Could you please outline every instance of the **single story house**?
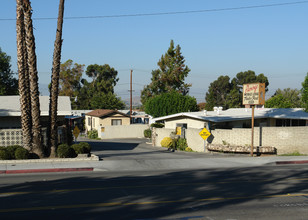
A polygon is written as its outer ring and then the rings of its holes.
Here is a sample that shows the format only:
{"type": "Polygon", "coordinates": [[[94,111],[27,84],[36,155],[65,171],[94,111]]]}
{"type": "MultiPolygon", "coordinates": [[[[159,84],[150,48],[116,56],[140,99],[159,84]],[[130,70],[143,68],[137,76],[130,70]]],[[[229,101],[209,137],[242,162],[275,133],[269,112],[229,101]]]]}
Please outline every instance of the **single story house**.
{"type": "MultiPolygon", "coordinates": [[[[205,127],[212,130],[217,129],[246,128],[251,128],[252,108],[233,108],[226,110],[222,110],[221,108],[217,108],[213,111],[187,112],[174,114],[157,118],[153,118],[152,122],[162,122],[165,124],[165,128],[174,129],[177,127],[193,128],[197,128],[197,129],[205,127]]],[[[257,127],[270,127],[293,126],[308,126],[308,113],[300,108],[279,109],[273,108],[256,108],[254,112],[254,125],[257,127]]]]}
{"type": "MultiPolygon", "coordinates": [[[[134,124],[149,124],[149,122],[152,117],[144,112],[145,111],[133,110],[132,112],[131,119],[131,123],[134,124]]],[[[118,110],[118,111],[127,115],[130,116],[130,110],[118,110]]]]}
{"type": "Polygon", "coordinates": [[[90,112],[93,110],[72,110],[71,115],[68,115],[64,118],[67,120],[67,124],[71,130],[73,130],[75,126],[79,126],[78,127],[81,132],[85,131],[85,114],[90,112]]]}
{"type": "MultiPolygon", "coordinates": [[[[22,145],[21,117],[20,104],[20,96],[0,96],[0,146],[22,145]]],[[[65,116],[71,114],[71,104],[69,96],[58,96],[58,110],[57,112],[58,116],[57,120],[58,128],[58,143],[64,143],[67,141],[66,130],[66,126],[65,116]]],[[[47,140],[46,136],[46,132],[49,119],[49,96],[39,96],[40,104],[40,120],[42,128],[42,132],[45,145],[47,140]]]]}
{"type": "MultiPolygon", "coordinates": [[[[19,96],[0,96],[0,129],[10,129],[17,128],[17,129],[21,128],[21,117],[20,104],[20,100],[19,96]]],[[[58,125],[65,125],[65,116],[71,114],[71,104],[69,96],[58,96],[58,125]]],[[[40,118],[42,127],[46,127],[49,119],[49,96],[39,96],[40,104],[40,108],[41,116],[40,118]]]]}
{"type": "Polygon", "coordinates": [[[97,109],[85,114],[85,123],[86,131],[94,130],[94,129],[98,131],[102,128],[101,127],[107,126],[124,125],[130,125],[130,119],[129,115],[127,115],[121,112],[116,110],[102,109],[97,109]]]}

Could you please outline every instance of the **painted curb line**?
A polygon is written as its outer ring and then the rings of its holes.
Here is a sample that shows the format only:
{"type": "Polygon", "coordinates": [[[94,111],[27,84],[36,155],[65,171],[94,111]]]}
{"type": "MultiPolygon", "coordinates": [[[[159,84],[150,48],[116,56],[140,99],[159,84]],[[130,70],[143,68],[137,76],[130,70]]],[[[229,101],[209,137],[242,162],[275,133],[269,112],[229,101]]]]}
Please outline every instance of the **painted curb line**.
{"type": "Polygon", "coordinates": [[[308,160],[299,160],[297,161],[276,161],[276,165],[287,164],[303,164],[308,163],[308,160]]]}
{"type": "Polygon", "coordinates": [[[0,160],[0,164],[12,164],[29,163],[38,163],[55,162],[77,162],[94,161],[98,161],[100,160],[99,157],[93,154],[92,153],[90,157],[85,157],[67,158],[51,158],[37,159],[33,159],[15,160],[0,160]]]}
{"type": "Polygon", "coordinates": [[[94,169],[93,167],[90,167],[86,168],[60,168],[42,169],[34,169],[16,170],[0,170],[0,174],[15,174],[32,173],[42,173],[59,172],[69,172],[86,171],[93,171],[94,169]]]}

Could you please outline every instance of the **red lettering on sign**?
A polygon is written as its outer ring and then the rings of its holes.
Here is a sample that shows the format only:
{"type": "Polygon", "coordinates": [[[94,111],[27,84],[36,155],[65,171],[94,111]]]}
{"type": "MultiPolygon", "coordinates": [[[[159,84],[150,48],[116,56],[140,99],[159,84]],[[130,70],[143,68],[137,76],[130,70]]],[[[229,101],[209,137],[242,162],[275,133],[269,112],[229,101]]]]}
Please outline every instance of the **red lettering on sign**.
{"type": "Polygon", "coordinates": [[[252,86],[248,84],[247,84],[245,89],[245,93],[252,92],[253,90],[255,94],[256,93],[258,88],[258,85],[252,85],[252,86]]]}

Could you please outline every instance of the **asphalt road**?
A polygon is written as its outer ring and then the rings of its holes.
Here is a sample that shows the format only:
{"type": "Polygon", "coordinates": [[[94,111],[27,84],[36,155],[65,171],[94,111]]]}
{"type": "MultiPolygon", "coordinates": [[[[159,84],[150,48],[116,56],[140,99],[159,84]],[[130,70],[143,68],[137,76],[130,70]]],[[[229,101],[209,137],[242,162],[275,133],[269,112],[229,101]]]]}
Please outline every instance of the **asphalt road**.
{"type": "MultiPolygon", "coordinates": [[[[175,219],[188,220],[205,219],[209,220],[230,219],[307,219],[308,213],[308,165],[291,165],[287,166],[263,166],[244,168],[230,168],[187,170],[95,172],[9,175],[0,177],[0,219],[113,219],[135,219],[150,220],[175,219]]],[[[121,151],[128,152],[125,147],[119,144],[117,150],[107,149],[93,149],[98,151],[106,151],[105,159],[121,160],[125,158],[147,157],[146,148],[141,148],[135,151],[136,155],[120,155],[121,151]]],[[[167,154],[168,157],[190,157],[194,154],[167,154]]],[[[199,153],[194,155],[200,157],[199,153]]]]}

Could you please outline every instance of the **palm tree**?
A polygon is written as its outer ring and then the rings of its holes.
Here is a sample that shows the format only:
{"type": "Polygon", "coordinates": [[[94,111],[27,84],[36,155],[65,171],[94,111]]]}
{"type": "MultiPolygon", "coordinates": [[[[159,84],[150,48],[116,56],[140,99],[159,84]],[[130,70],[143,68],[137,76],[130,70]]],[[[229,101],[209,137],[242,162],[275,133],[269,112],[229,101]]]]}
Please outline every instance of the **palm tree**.
{"type": "Polygon", "coordinates": [[[24,12],[24,18],[26,38],[26,42],[28,58],[27,60],[29,71],[30,86],[31,98],[31,105],[32,127],[32,133],[33,137],[32,146],[32,151],[37,154],[40,158],[44,156],[43,149],[41,129],[40,120],[40,109],[39,94],[38,81],[37,62],[35,48],[35,40],[33,32],[32,15],[32,10],[31,5],[29,0],[23,0],[24,12]]]}
{"type": "Polygon", "coordinates": [[[59,90],[59,81],[60,65],[61,59],[62,37],[63,18],[64,10],[64,0],[60,0],[59,6],[59,10],[57,26],[56,38],[54,46],[53,62],[52,73],[51,85],[50,94],[49,117],[48,138],[48,147],[50,150],[50,157],[55,157],[56,155],[57,139],[57,109],[59,90]]]}
{"type": "Polygon", "coordinates": [[[23,147],[29,150],[32,150],[32,125],[31,110],[29,80],[29,74],[27,66],[27,52],[25,42],[24,16],[23,7],[23,0],[17,0],[16,15],[17,19],[16,20],[17,46],[17,59],[19,79],[18,81],[19,87],[20,102],[21,110],[21,122],[23,137],[23,147]]]}

